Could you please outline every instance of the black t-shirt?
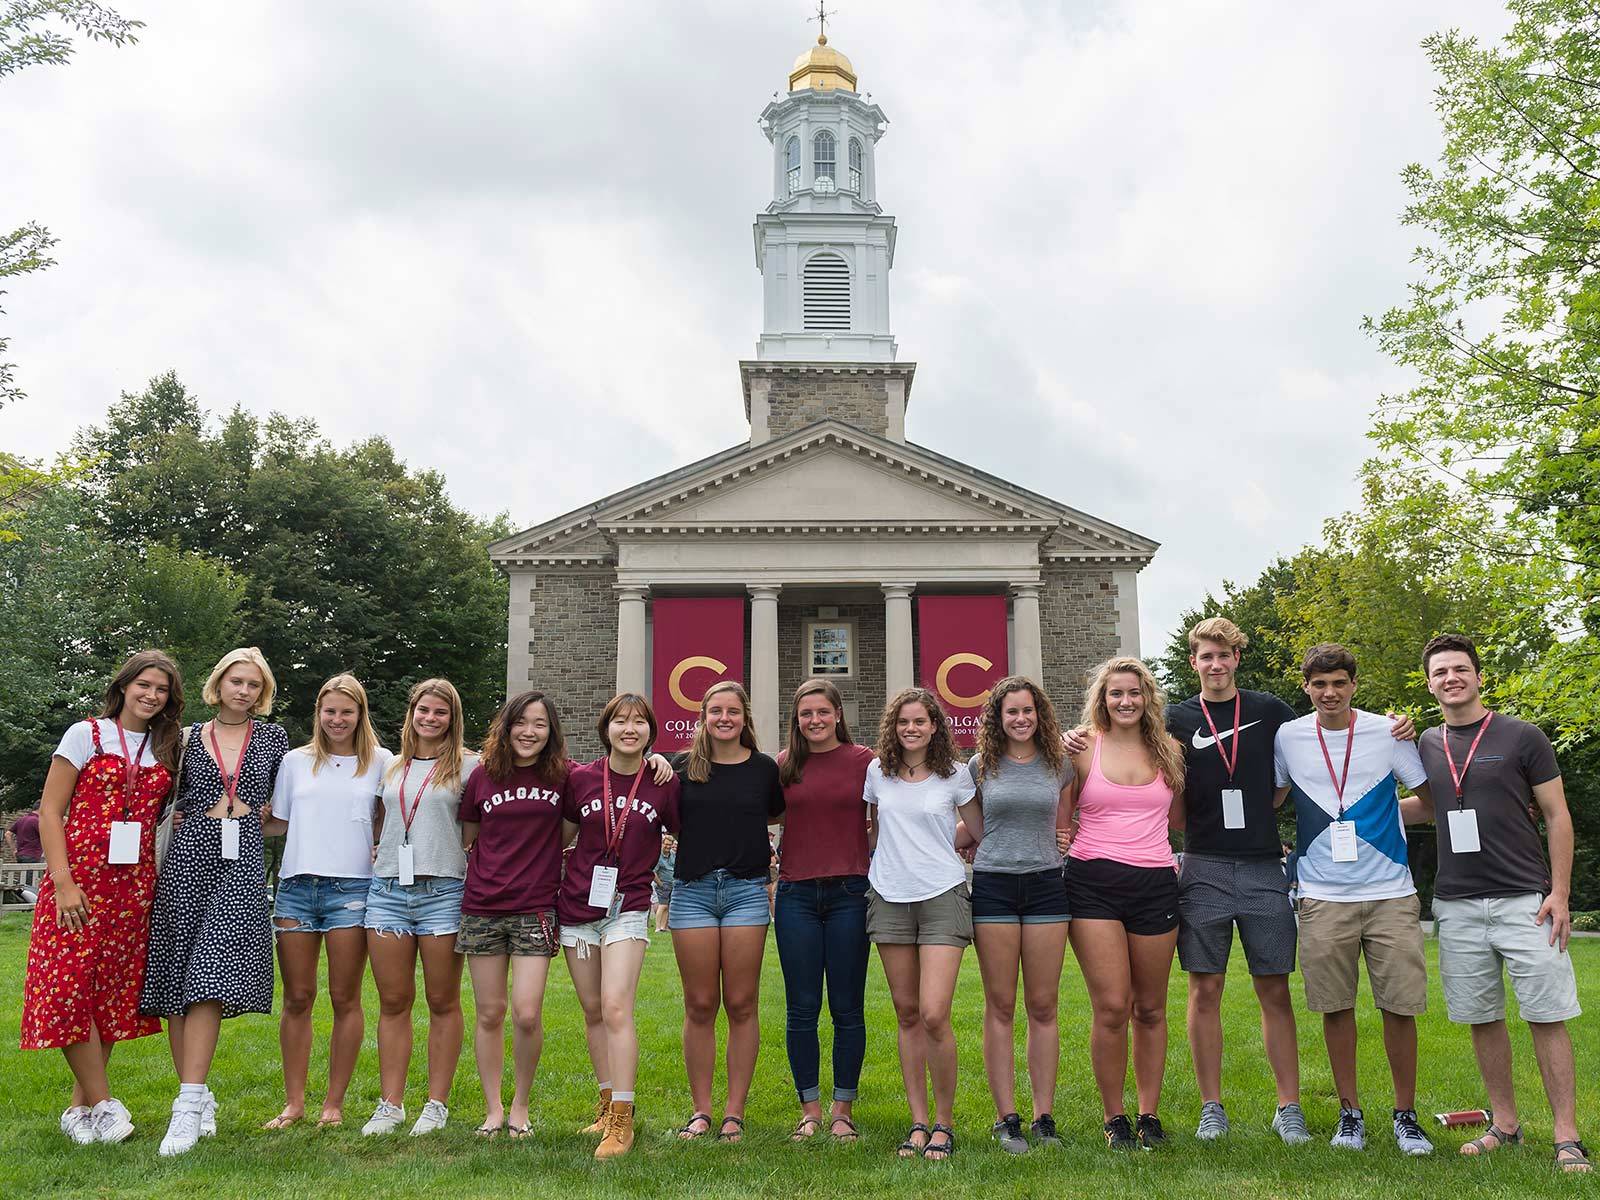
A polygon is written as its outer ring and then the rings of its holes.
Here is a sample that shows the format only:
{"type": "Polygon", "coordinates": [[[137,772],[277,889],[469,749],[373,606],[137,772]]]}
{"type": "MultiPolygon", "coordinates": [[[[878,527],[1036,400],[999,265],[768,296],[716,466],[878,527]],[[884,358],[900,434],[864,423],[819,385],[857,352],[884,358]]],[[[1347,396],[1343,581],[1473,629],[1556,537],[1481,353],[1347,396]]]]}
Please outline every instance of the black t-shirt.
{"type": "Polygon", "coordinates": [[[1273,801],[1275,791],[1274,746],[1278,727],[1297,718],[1295,712],[1276,695],[1241,689],[1237,762],[1231,783],[1219,746],[1232,759],[1235,700],[1205,704],[1221,740],[1213,736],[1197,695],[1168,709],[1167,731],[1183,744],[1186,763],[1184,802],[1186,813],[1185,852],[1233,859],[1282,858],[1282,848],[1273,801]],[[1221,792],[1235,787],[1243,793],[1245,828],[1225,829],[1221,792]]]}
{"type": "Polygon", "coordinates": [[[679,804],[680,827],[675,878],[677,883],[692,882],[722,868],[737,878],[766,880],[771,858],[768,824],[784,812],[785,804],[777,763],[765,754],[753,753],[745,762],[734,764],[712,763],[706,783],[691,782],[684,773],[688,755],[675,758],[682,786],[679,804]]]}

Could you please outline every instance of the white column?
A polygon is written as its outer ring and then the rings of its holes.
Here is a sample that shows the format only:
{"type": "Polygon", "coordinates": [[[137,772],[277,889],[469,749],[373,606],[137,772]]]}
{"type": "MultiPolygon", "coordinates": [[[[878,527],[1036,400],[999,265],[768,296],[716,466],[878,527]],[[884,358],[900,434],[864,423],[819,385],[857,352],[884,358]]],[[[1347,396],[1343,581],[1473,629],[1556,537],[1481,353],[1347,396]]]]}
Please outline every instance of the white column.
{"type": "Polygon", "coordinates": [[[1116,590],[1115,610],[1116,616],[1116,630],[1122,655],[1140,656],[1140,633],[1137,592],[1137,569],[1125,569],[1112,571],[1113,584],[1116,590]]]}
{"type": "Polygon", "coordinates": [[[514,695],[528,688],[532,656],[536,607],[533,598],[535,575],[531,570],[508,570],[509,580],[507,667],[507,696],[514,695]]]}
{"type": "Polygon", "coordinates": [[[913,656],[911,597],[915,585],[905,584],[886,584],[880,587],[885,597],[886,658],[885,662],[886,698],[913,684],[915,675],[913,656]]]}
{"type": "Polygon", "coordinates": [[[639,585],[615,585],[618,598],[618,624],[616,686],[618,692],[648,693],[649,673],[646,652],[646,611],[645,604],[649,589],[639,585]]]}
{"type": "Polygon", "coordinates": [[[750,691],[756,737],[764,752],[775,756],[779,748],[779,681],[778,658],[778,596],[781,589],[778,585],[749,585],[748,590],[751,597],[751,622],[750,643],[751,665],[750,691]]]}
{"type": "Polygon", "coordinates": [[[1016,584],[1011,588],[1015,650],[1015,660],[1011,665],[1012,673],[1024,676],[1040,686],[1044,686],[1040,613],[1040,585],[1033,583],[1016,584]]]}

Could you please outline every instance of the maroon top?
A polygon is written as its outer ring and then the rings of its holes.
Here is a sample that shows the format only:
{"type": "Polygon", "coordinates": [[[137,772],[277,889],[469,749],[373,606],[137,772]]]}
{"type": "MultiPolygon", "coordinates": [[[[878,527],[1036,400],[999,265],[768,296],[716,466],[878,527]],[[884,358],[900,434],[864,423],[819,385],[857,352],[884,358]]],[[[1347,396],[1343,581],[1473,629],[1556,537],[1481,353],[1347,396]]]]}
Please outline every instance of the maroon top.
{"type": "Polygon", "coordinates": [[[480,764],[470,774],[459,805],[459,820],[479,824],[478,836],[468,856],[462,912],[473,915],[521,914],[548,911],[555,906],[561,873],[561,805],[567,785],[550,786],[534,767],[514,767],[507,780],[497,783],[480,764]]]}
{"type": "MultiPolygon", "coordinates": [[[[867,767],[876,755],[870,747],[848,743],[825,753],[810,753],[806,759],[800,779],[783,789],[787,807],[780,859],[780,880],[795,881],[826,877],[868,874],[869,860],[863,792],[867,767]]],[[[780,765],[786,760],[787,750],[778,756],[780,765]]]]}
{"type": "Polygon", "coordinates": [[[37,811],[26,811],[13,822],[11,829],[16,841],[16,860],[20,863],[30,863],[43,861],[42,848],[39,832],[39,817],[37,811]]]}
{"type": "MultiPolygon", "coordinates": [[[[563,926],[586,923],[604,918],[605,911],[587,905],[594,865],[604,862],[619,867],[617,889],[622,895],[621,912],[646,911],[651,907],[651,883],[660,857],[662,830],[678,831],[679,782],[676,775],[664,785],[655,785],[648,763],[642,767],[643,773],[624,827],[617,861],[607,859],[603,769],[606,759],[573,768],[562,803],[561,818],[580,827],[567,861],[557,904],[558,917],[563,926]]],[[[621,818],[636,777],[611,771],[611,790],[616,816],[621,818]]]]}

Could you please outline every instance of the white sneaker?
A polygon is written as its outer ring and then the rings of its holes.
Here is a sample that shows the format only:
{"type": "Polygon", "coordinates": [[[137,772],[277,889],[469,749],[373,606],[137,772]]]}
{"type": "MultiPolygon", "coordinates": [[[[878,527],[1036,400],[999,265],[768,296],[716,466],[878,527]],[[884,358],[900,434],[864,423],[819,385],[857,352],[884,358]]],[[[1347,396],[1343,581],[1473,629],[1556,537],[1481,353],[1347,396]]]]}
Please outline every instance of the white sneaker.
{"type": "Polygon", "coordinates": [[[208,1087],[206,1091],[201,1111],[200,1136],[205,1137],[214,1137],[217,1132],[216,1118],[218,1109],[218,1103],[215,1096],[208,1087]]]}
{"type": "Polygon", "coordinates": [[[421,1113],[411,1129],[410,1134],[414,1137],[433,1132],[445,1127],[448,1117],[448,1108],[444,1103],[430,1099],[426,1103],[421,1113]]]}
{"type": "Polygon", "coordinates": [[[1365,1149],[1365,1138],[1364,1117],[1361,1109],[1341,1108],[1338,1126],[1330,1141],[1330,1147],[1360,1151],[1365,1149]]]}
{"type": "Polygon", "coordinates": [[[160,1155],[169,1157],[183,1154],[193,1149],[199,1140],[203,1097],[180,1096],[174,1103],[169,1127],[158,1149],[160,1155]]]}
{"type": "Polygon", "coordinates": [[[91,1144],[96,1140],[91,1110],[88,1106],[71,1106],[62,1113],[59,1124],[61,1131],[75,1143],[81,1145],[91,1144]]]}
{"type": "Polygon", "coordinates": [[[135,1131],[128,1109],[117,1099],[110,1098],[95,1105],[91,1116],[93,1135],[96,1142],[108,1144],[120,1143],[135,1131]]]}
{"type": "Polygon", "coordinates": [[[384,1135],[393,1132],[405,1119],[405,1111],[403,1105],[395,1105],[380,1099],[373,1115],[362,1129],[362,1136],[384,1135]]]}

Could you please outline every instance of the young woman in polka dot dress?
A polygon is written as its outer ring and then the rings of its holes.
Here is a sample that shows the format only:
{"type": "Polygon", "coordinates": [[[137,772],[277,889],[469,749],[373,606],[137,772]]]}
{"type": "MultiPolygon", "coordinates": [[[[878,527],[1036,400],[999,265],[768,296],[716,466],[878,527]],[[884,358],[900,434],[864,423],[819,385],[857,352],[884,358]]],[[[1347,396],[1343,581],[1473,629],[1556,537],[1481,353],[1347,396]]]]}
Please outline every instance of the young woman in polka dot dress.
{"type": "Polygon", "coordinates": [[[166,654],[151,650],[132,655],[107,687],[103,718],[78,723],[66,732],[52,760],[40,807],[41,839],[49,872],[37,900],[25,982],[21,1043],[23,1049],[60,1048],[75,1079],[71,1102],[61,1119],[61,1130],[78,1143],[122,1141],[134,1131],[127,1109],[109,1094],[108,1061],[115,1043],[160,1032],[158,1022],[140,1015],[138,1006],[155,881],[155,830],[176,762],[183,697],[179,669],[166,654]]]}
{"type": "Polygon", "coordinates": [[[273,994],[273,943],[266,887],[262,823],[288,743],[283,727],[253,720],[270,712],[276,682],[260,651],[248,647],[225,654],[206,683],[202,698],[217,710],[214,720],[192,726],[183,752],[176,829],[156,889],[141,1012],[168,1018],[171,1047],[181,1086],[159,1153],[169,1156],[189,1151],[201,1135],[214,1133],[216,1104],[206,1083],[223,1018],[250,1012],[271,1013],[273,994]]]}

